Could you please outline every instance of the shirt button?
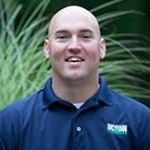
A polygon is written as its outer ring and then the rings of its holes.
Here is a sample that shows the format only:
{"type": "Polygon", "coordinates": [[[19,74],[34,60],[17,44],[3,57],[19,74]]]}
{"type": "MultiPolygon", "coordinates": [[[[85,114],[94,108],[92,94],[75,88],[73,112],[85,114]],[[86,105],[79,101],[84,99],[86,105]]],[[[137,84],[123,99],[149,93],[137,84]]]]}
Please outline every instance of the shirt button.
{"type": "Polygon", "coordinates": [[[79,132],[81,131],[81,127],[78,126],[77,129],[78,133],[79,132]]]}

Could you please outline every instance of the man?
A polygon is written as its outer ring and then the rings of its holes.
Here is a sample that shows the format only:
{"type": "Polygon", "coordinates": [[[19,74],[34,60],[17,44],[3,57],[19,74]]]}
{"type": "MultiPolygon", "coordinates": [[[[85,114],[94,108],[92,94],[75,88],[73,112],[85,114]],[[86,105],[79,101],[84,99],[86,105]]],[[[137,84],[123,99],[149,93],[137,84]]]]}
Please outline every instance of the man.
{"type": "Polygon", "coordinates": [[[0,150],[150,150],[150,112],[147,107],[135,101],[121,95],[108,88],[104,79],[98,76],[98,68],[100,60],[105,57],[106,49],[104,39],[101,37],[98,23],[95,17],[90,12],[83,8],[78,6],[70,6],[61,10],[52,18],[49,29],[49,34],[48,39],[45,40],[44,47],[45,56],[51,61],[52,67],[52,77],[46,83],[44,89],[6,108],[0,112],[0,150]]]}

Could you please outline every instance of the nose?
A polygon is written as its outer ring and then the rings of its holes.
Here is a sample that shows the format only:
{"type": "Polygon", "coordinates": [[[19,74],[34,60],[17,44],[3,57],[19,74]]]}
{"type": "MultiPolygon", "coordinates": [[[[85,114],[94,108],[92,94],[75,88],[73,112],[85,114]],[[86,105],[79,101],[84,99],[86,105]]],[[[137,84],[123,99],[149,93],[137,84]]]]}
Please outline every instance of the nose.
{"type": "Polygon", "coordinates": [[[73,53],[76,54],[80,52],[81,51],[81,47],[78,37],[74,36],[73,36],[70,41],[69,45],[68,46],[68,50],[73,53]]]}

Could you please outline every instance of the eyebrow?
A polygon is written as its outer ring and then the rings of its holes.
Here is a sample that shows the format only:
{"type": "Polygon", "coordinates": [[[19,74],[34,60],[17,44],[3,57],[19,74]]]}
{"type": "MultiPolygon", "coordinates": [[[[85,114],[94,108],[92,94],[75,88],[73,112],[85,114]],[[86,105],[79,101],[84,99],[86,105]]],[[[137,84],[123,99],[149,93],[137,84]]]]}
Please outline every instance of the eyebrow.
{"type": "Polygon", "coordinates": [[[93,34],[93,31],[90,29],[83,29],[79,31],[82,33],[89,33],[93,34]]]}
{"type": "Polygon", "coordinates": [[[68,32],[68,30],[59,30],[55,32],[55,34],[64,33],[68,32]]]}
{"type": "Polygon", "coordinates": [[[65,34],[70,33],[66,30],[58,30],[54,33],[54,37],[56,37],[60,34],[65,34]]]}
{"type": "MultiPolygon", "coordinates": [[[[69,33],[69,30],[63,29],[61,30],[59,30],[55,32],[55,36],[56,35],[60,33],[69,33]]],[[[92,33],[94,32],[90,29],[82,29],[78,31],[81,33],[86,33],[84,32],[92,33]]]]}

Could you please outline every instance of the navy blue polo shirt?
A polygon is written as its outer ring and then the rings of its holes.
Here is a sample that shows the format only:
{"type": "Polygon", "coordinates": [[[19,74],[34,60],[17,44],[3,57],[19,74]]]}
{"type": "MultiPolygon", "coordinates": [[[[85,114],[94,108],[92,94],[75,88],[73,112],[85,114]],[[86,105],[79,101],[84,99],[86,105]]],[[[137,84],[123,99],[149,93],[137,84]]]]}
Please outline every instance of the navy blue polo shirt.
{"type": "Polygon", "coordinates": [[[52,79],[48,79],[44,88],[33,95],[11,105],[4,109],[0,113],[0,150],[150,150],[150,110],[145,106],[135,101],[123,96],[108,88],[106,82],[101,77],[99,81],[101,85],[99,90],[94,96],[89,99],[78,109],[72,104],[56,96],[51,87],[52,79]]]}

